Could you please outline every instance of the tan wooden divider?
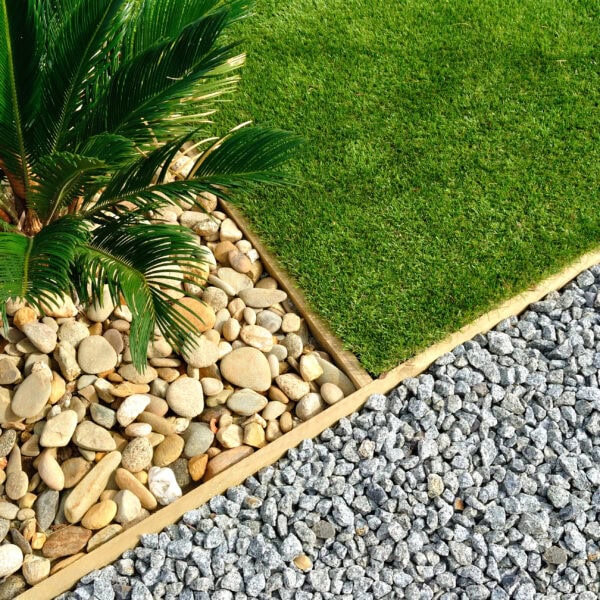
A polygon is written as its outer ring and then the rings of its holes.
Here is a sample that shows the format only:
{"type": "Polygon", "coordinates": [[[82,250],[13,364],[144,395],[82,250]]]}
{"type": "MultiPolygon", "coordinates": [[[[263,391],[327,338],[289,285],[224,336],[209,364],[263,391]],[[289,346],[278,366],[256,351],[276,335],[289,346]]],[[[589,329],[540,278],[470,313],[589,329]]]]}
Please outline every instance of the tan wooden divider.
{"type": "Polygon", "coordinates": [[[316,416],[195,489],[172,504],[156,512],[149,517],[19,596],[20,600],[43,600],[50,599],[69,589],[83,576],[93,570],[103,567],[116,559],[127,549],[135,546],[141,534],[159,531],[178,520],[184,513],[197,507],[231,487],[237,485],[261,469],[272,464],[288,450],[306,439],[312,439],[329,427],[358,410],[373,393],[388,393],[405,378],[418,376],[439,357],[478,334],[486,332],[506,318],[521,313],[530,304],[539,300],[552,291],[560,289],[581,272],[600,262],[600,249],[584,255],[557,274],[507,301],[413,358],[403,363],[316,416]]]}

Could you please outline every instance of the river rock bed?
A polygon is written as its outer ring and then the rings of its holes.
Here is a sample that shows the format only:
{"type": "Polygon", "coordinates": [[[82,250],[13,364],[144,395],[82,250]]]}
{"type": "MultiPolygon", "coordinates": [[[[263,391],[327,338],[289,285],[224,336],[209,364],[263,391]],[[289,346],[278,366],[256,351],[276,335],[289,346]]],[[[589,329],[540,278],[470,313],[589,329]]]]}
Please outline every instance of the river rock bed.
{"type": "Polygon", "coordinates": [[[206,262],[192,282],[181,277],[171,294],[192,310],[198,332],[197,347],[181,356],[159,335],[148,350],[148,366],[142,374],[133,367],[127,340],[132,316],[126,305],[114,306],[106,289],[102,303],[84,308],[66,297],[40,315],[31,307],[17,301],[8,303],[10,328],[0,341],[0,598],[12,597],[26,585],[34,585],[147,516],[152,511],[177,499],[194,485],[211,478],[354,391],[351,381],[316,347],[304,321],[275,280],[265,274],[260,257],[233,221],[217,209],[217,198],[208,195],[201,199],[206,212],[198,208],[164,210],[153,218],[192,228],[206,252],[206,262]]]}
{"type": "Polygon", "coordinates": [[[533,599],[594,600],[600,596],[598,565],[600,554],[600,267],[583,273],[562,291],[530,306],[519,318],[511,318],[440,358],[426,373],[401,385],[387,396],[372,395],[363,410],[289,452],[284,458],[196,510],[158,534],[142,536],[140,545],[109,566],[84,577],[75,589],[60,600],[116,599],[243,600],[248,598],[300,600],[413,599],[426,600],[533,599]]]}

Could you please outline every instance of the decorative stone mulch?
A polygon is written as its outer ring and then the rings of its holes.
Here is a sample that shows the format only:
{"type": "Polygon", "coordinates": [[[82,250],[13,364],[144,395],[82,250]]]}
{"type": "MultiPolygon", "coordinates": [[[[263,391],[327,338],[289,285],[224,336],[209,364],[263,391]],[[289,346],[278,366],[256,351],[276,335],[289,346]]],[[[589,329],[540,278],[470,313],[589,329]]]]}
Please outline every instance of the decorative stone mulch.
{"type": "Polygon", "coordinates": [[[8,576],[13,590],[37,583],[142,519],[158,507],[171,503],[196,484],[209,479],[354,391],[352,383],[316,346],[302,318],[274,279],[264,273],[261,258],[232,220],[217,209],[216,197],[202,198],[207,213],[198,208],[164,210],[153,218],[190,227],[207,252],[207,262],[194,281],[180,280],[174,297],[181,298],[194,313],[200,334],[196,348],[181,356],[159,335],[148,350],[148,368],[141,374],[133,367],[127,340],[132,316],[126,305],[113,306],[107,290],[102,304],[82,308],[66,297],[61,306],[48,308],[43,317],[22,302],[9,302],[10,327],[0,349],[0,579],[8,576]]]}

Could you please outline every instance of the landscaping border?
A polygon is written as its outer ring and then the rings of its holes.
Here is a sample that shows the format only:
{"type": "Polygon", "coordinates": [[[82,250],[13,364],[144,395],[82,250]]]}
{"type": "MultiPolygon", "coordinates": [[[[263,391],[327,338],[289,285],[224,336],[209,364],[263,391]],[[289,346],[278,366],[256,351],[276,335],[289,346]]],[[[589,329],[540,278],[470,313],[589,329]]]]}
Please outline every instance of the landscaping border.
{"type": "MultiPolygon", "coordinates": [[[[237,485],[263,468],[272,464],[285,453],[305,439],[314,438],[326,429],[359,409],[371,394],[389,392],[406,378],[418,376],[441,356],[478,334],[487,332],[504,319],[521,313],[532,303],[541,299],[549,293],[560,289],[583,271],[600,262],[600,248],[582,256],[559,272],[488,312],[418,355],[372,381],[308,421],[303,423],[235,465],[194,489],[172,504],[165,507],[128,529],[90,553],[85,555],[19,596],[21,600],[49,600],[69,589],[86,574],[115,560],[126,550],[135,546],[141,534],[161,531],[166,526],[175,522],[186,512],[201,505],[230,487],[237,485]]],[[[301,301],[297,306],[314,319],[313,324],[320,322],[301,301]]],[[[281,282],[287,291],[293,288],[286,274],[281,282]]],[[[231,216],[236,220],[236,212],[227,207],[231,216]]],[[[266,261],[271,254],[267,252],[260,257],[266,261]]],[[[272,275],[277,276],[277,270],[269,271],[272,275]]],[[[323,339],[333,334],[328,333],[323,339]]]]}

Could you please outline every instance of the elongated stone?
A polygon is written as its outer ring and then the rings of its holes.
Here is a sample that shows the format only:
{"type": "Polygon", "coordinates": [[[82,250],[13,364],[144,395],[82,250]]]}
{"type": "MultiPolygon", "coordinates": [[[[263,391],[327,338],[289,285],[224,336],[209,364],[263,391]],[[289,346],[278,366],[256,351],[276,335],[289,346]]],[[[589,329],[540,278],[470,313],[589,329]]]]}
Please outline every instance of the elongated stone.
{"type": "Polygon", "coordinates": [[[253,448],[246,446],[239,446],[239,447],[224,451],[217,455],[209,461],[204,476],[205,481],[209,480],[230,466],[239,462],[253,453],[253,448]]]}
{"type": "Polygon", "coordinates": [[[71,525],[60,529],[49,536],[42,550],[44,556],[51,559],[74,555],[84,548],[91,537],[92,532],[85,528],[71,525]]]}
{"type": "Polygon", "coordinates": [[[52,373],[49,368],[44,365],[38,369],[31,373],[20,385],[12,398],[11,406],[12,412],[19,417],[26,418],[34,417],[40,413],[48,401],[50,397],[52,389],[52,373]]]}
{"type": "Polygon", "coordinates": [[[65,502],[64,509],[64,513],[67,520],[71,523],[75,523],[81,520],[84,515],[91,506],[96,503],[101,494],[105,489],[110,477],[119,465],[121,461],[121,453],[117,451],[113,451],[100,460],[97,464],[75,487],[65,502]]]}

